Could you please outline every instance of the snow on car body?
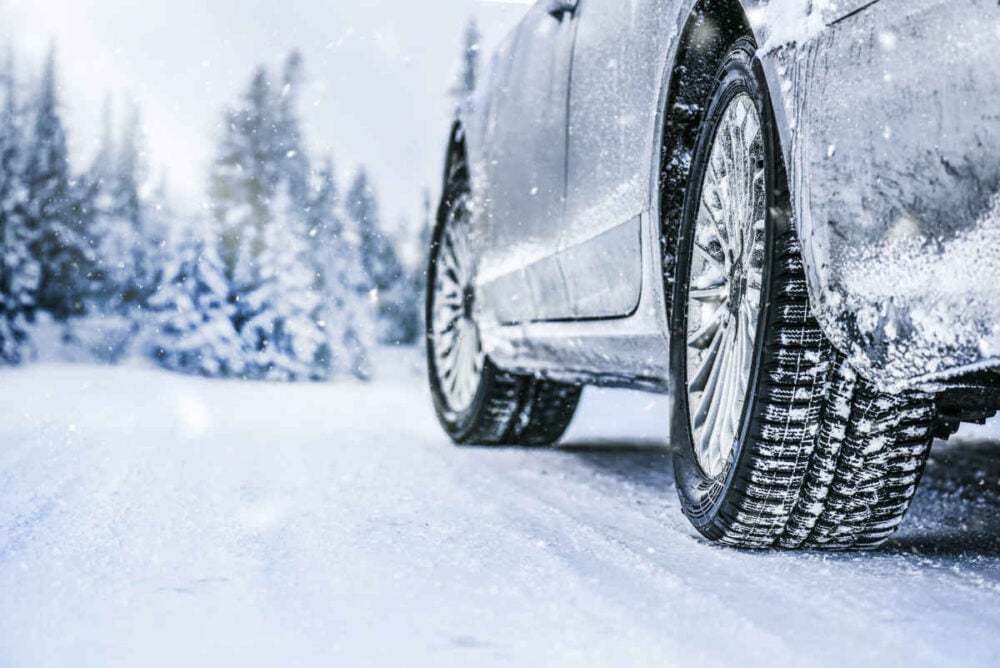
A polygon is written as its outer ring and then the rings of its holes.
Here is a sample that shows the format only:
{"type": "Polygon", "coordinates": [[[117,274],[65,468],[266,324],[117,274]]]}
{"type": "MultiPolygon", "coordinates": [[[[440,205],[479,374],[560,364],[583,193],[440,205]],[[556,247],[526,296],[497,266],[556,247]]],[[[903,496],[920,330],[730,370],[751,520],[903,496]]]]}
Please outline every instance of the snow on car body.
{"type": "MultiPolygon", "coordinates": [[[[530,387],[506,386],[531,398],[516,405],[492,406],[501,414],[487,430],[455,431],[470,405],[451,406],[436,371],[453,352],[430,325],[432,384],[440,395],[439,412],[455,440],[519,441],[517,423],[533,437],[532,411],[559,417],[549,393],[586,383],[665,390],[675,398],[673,435],[694,442],[728,410],[723,436],[709,436],[721,474],[694,447],[702,484],[727,490],[685,505],[691,519],[699,502],[723,512],[734,479],[807,489],[814,476],[839,489],[843,508],[824,511],[831,490],[808,502],[789,490],[770,529],[700,527],[708,536],[740,544],[836,544],[838,532],[868,543],[843,526],[864,493],[871,523],[880,503],[860,479],[879,469],[881,490],[891,472],[920,470],[926,447],[901,464],[893,454],[877,457],[887,429],[899,445],[950,432],[961,419],[978,419],[1000,407],[1000,377],[987,370],[1000,366],[1000,298],[989,280],[1000,277],[1000,142],[1000,7],[990,0],[770,0],[631,0],[546,0],[535,3],[495,53],[485,85],[463,107],[451,139],[438,245],[451,246],[450,229],[464,229],[468,287],[461,298],[471,343],[460,349],[475,373],[491,365],[530,387]],[[726,302],[717,318],[741,318],[736,307],[755,300],[762,282],[765,296],[747,337],[729,355],[708,321],[706,338],[682,348],[683,327],[698,321],[707,303],[726,302]],[[694,257],[702,237],[706,192],[757,219],[708,243],[726,264],[718,286],[694,257]],[[792,458],[798,472],[780,480],[758,470],[743,441],[774,436],[768,456],[792,458]],[[761,383],[794,385],[788,406],[760,406],[761,383]],[[735,194],[743,161],[770,193],[747,178],[745,193],[735,194]],[[861,457],[851,474],[842,469],[851,438],[861,457]],[[789,521],[821,534],[796,542],[789,521]],[[753,425],[765,415],[785,423],[784,431],[753,425]],[[799,444],[789,443],[789,424],[800,420],[799,444]],[[724,405],[699,410],[719,390],[724,405]],[[462,211],[452,206],[460,173],[462,211]],[[793,366],[781,379],[766,369],[793,366]],[[718,138],[748,128],[747,137],[718,138]]],[[[747,519],[744,507],[728,510],[738,526],[747,519]]],[[[484,386],[466,379],[466,399],[484,386]]]]}

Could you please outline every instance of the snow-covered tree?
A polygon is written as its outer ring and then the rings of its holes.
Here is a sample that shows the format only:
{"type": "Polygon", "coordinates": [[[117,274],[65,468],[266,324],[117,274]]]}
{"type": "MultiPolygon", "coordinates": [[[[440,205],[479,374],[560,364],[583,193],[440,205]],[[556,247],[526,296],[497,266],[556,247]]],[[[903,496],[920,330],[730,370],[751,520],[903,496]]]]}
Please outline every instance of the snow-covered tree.
{"type": "Polygon", "coordinates": [[[0,255],[0,358],[7,363],[16,364],[22,362],[31,352],[27,323],[36,303],[40,269],[31,252],[31,236],[26,217],[27,190],[24,183],[24,155],[21,111],[18,105],[17,82],[12,52],[8,54],[2,82],[4,94],[3,105],[0,109],[0,241],[2,248],[0,255]]]}
{"type": "Polygon", "coordinates": [[[374,336],[374,308],[366,288],[368,282],[361,259],[360,248],[360,237],[352,220],[346,224],[339,212],[339,201],[334,165],[328,160],[318,174],[316,189],[309,208],[309,233],[312,238],[313,265],[316,269],[316,285],[322,299],[317,319],[327,338],[321,357],[324,365],[333,374],[348,373],[360,379],[369,379],[371,374],[370,352],[374,336]]]}
{"type": "Polygon", "coordinates": [[[97,191],[88,179],[73,180],[71,176],[65,131],[60,115],[56,81],[54,49],[47,58],[37,95],[33,101],[34,121],[32,126],[24,175],[27,192],[26,213],[31,241],[31,253],[41,270],[37,307],[47,311],[59,320],[83,314],[93,286],[95,256],[90,236],[94,215],[93,201],[97,191]]]}
{"type": "Polygon", "coordinates": [[[211,176],[211,190],[214,214],[221,232],[220,253],[225,265],[227,275],[233,283],[239,297],[241,293],[254,288],[256,260],[262,249],[264,227],[273,219],[273,203],[282,180],[284,161],[278,136],[280,128],[273,90],[266,70],[262,66],[256,72],[244,96],[241,109],[227,111],[219,148],[211,176]]]}
{"type": "Polygon", "coordinates": [[[130,266],[131,274],[125,278],[123,300],[126,307],[133,310],[141,308],[154,287],[154,271],[149,262],[150,246],[155,240],[147,229],[148,202],[144,191],[148,176],[142,135],[140,115],[137,107],[131,105],[116,152],[113,196],[114,212],[128,227],[122,232],[133,242],[124,259],[130,266]]]}
{"type": "Polygon", "coordinates": [[[258,282],[254,289],[243,296],[244,308],[251,314],[242,327],[241,334],[245,347],[249,352],[248,375],[275,380],[296,380],[319,379],[327,375],[318,367],[326,337],[315,316],[321,302],[315,287],[315,272],[312,265],[307,234],[301,210],[292,197],[290,186],[286,185],[280,192],[275,208],[278,215],[264,226],[257,270],[258,282]]]}
{"type": "Polygon", "coordinates": [[[302,59],[296,52],[287,57],[279,88],[274,87],[264,67],[257,71],[244,97],[241,109],[229,112],[212,177],[212,192],[216,219],[222,232],[221,250],[236,307],[234,321],[250,360],[246,375],[290,379],[321,378],[329,375],[329,357],[321,349],[326,342],[318,312],[317,271],[309,246],[310,212],[309,163],[304,146],[297,107],[298,93],[302,77],[302,59]]]}
{"type": "Polygon", "coordinates": [[[428,270],[434,221],[432,197],[430,189],[424,189],[422,197],[421,220],[416,236],[416,251],[415,262],[410,275],[410,291],[417,305],[417,321],[416,325],[417,339],[414,343],[418,343],[422,341],[426,327],[425,320],[425,308],[428,270]]]}
{"type": "Polygon", "coordinates": [[[286,59],[282,73],[281,88],[276,104],[278,128],[275,151],[277,158],[281,161],[280,168],[288,182],[290,196],[294,202],[307,206],[308,202],[310,178],[310,168],[309,159],[305,148],[298,108],[303,75],[303,60],[299,51],[293,51],[286,59]]]}
{"type": "Polygon", "coordinates": [[[171,231],[179,217],[172,206],[166,176],[161,174],[159,181],[143,198],[142,256],[138,265],[139,284],[144,296],[144,304],[148,304],[149,299],[158,292],[165,273],[165,268],[171,253],[170,243],[171,231]]]}
{"type": "Polygon", "coordinates": [[[407,216],[401,215],[395,227],[394,233],[386,235],[399,260],[402,273],[395,284],[381,299],[384,304],[383,309],[387,314],[391,322],[391,332],[387,332],[389,342],[398,345],[415,345],[420,334],[423,289],[413,281],[418,244],[417,233],[407,216]]]}
{"type": "MultiPolygon", "coordinates": [[[[94,297],[97,308],[106,313],[122,313],[139,301],[137,258],[141,244],[141,209],[138,192],[138,176],[135,172],[137,151],[134,145],[134,126],[130,128],[120,145],[115,141],[111,102],[109,97],[105,103],[102,115],[102,134],[100,145],[88,175],[96,190],[94,205],[95,222],[91,237],[95,252],[95,277],[96,287],[94,297]]],[[[130,127],[137,121],[130,120],[130,127]]]]}
{"type": "Polygon", "coordinates": [[[362,288],[377,304],[379,340],[384,343],[395,343],[405,336],[402,320],[404,316],[399,303],[399,291],[405,287],[405,272],[395,247],[395,239],[385,233],[381,226],[377,197],[370,183],[366,170],[362,167],[358,172],[347,195],[346,208],[346,217],[360,236],[360,253],[367,283],[362,288]]]}
{"type": "Polygon", "coordinates": [[[164,368],[214,377],[242,375],[245,369],[245,356],[240,337],[233,325],[234,308],[229,299],[229,287],[223,264],[217,253],[216,240],[205,233],[203,228],[199,224],[186,226],[177,232],[176,240],[169,244],[170,256],[163,269],[163,280],[158,291],[149,300],[148,306],[152,321],[151,354],[164,368]]]}

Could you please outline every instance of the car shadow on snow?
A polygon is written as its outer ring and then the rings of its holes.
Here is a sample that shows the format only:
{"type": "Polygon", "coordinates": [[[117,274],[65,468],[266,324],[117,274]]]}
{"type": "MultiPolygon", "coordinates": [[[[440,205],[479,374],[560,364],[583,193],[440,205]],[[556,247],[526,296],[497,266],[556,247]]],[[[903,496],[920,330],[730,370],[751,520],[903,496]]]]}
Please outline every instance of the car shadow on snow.
{"type": "Polygon", "coordinates": [[[973,556],[1000,557],[1000,442],[984,440],[975,442],[935,443],[923,481],[906,520],[899,533],[886,545],[885,549],[945,557],[973,556]]]}
{"type": "Polygon", "coordinates": [[[672,461],[672,451],[660,442],[653,440],[633,440],[628,442],[596,441],[581,440],[559,445],[558,451],[573,456],[575,460],[597,473],[620,479],[636,487],[644,488],[651,492],[673,494],[674,484],[672,461]]]}
{"type": "MultiPolygon", "coordinates": [[[[986,440],[977,442],[935,443],[923,480],[908,515],[899,532],[877,552],[886,554],[915,554],[930,557],[973,559],[979,557],[1000,557],[1000,442],[986,440]]],[[[574,440],[560,446],[558,450],[596,474],[609,477],[653,495],[675,495],[671,448],[656,440],[632,440],[619,442],[607,440],[574,440]]]]}

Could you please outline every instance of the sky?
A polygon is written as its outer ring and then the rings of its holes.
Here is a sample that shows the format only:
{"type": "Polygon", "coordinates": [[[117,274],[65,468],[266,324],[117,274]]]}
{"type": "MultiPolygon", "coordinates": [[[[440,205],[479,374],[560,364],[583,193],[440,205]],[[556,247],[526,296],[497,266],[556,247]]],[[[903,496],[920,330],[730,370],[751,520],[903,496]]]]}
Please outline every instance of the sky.
{"type": "Polygon", "coordinates": [[[109,93],[119,114],[127,100],[141,108],[151,166],[166,170],[171,195],[187,209],[204,205],[206,178],[225,106],[236,104],[258,62],[277,68],[290,49],[299,48],[305,57],[308,82],[302,101],[308,142],[315,154],[332,153],[344,182],[361,162],[367,165],[381,195],[383,215],[392,226],[402,213],[416,219],[424,186],[436,191],[453,103],[446,94],[456,77],[465,22],[475,15],[483,32],[485,51],[502,38],[524,12],[531,0],[0,0],[0,25],[19,56],[21,69],[36,72],[50,44],[56,44],[63,101],[76,166],[84,165],[95,149],[99,132],[99,111],[109,93]]]}

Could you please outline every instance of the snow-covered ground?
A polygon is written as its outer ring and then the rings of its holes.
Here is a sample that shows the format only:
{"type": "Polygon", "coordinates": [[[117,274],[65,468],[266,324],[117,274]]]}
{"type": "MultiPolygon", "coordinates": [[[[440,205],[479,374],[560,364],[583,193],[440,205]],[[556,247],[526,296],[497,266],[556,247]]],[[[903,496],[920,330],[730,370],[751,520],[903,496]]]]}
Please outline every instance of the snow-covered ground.
{"type": "Polygon", "coordinates": [[[664,416],[662,399],[625,393],[590,392],[565,447],[554,450],[452,448],[437,427],[415,365],[398,353],[381,381],[372,385],[272,385],[205,381],[144,369],[45,364],[0,375],[0,666],[661,665],[998,665],[1000,654],[1000,427],[965,432],[961,443],[938,447],[915,507],[903,529],[885,550],[868,554],[748,553],[710,546],[693,534],[679,511],[670,470],[671,450],[655,436],[664,416]]]}

